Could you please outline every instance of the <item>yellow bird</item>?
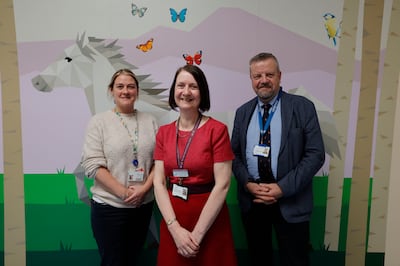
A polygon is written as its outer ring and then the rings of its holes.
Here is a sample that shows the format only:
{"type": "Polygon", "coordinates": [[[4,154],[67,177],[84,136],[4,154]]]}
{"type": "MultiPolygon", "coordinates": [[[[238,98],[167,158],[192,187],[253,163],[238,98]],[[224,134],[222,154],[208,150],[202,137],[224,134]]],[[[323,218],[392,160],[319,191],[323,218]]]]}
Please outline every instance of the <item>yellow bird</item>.
{"type": "Polygon", "coordinates": [[[324,25],[329,39],[332,39],[334,46],[336,46],[336,38],[339,37],[340,27],[341,26],[336,26],[336,18],[334,14],[330,13],[327,13],[323,15],[323,17],[325,21],[324,25]]]}

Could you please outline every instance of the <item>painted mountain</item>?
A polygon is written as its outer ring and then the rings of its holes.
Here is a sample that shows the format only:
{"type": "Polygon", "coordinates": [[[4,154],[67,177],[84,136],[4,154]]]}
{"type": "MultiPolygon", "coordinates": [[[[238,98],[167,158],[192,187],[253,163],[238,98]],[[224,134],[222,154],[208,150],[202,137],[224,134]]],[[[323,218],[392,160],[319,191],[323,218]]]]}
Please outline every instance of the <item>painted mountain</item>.
{"type": "MultiPolygon", "coordinates": [[[[191,31],[159,27],[137,38],[117,40],[116,45],[121,46],[121,52],[127,61],[138,68],[134,71],[138,74],[150,73],[152,81],[158,82],[160,88],[169,88],[176,69],[186,63],[182,55],[185,53],[193,55],[198,50],[202,50],[202,62],[200,66],[206,74],[210,85],[212,104],[210,112],[215,117],[231,126],[234,112],[237,107],[254,96],[248,75],[248,60],[257,53],[263,51],[274,53],[279,59],[282,72],[282,86],[287,90],[301,86],[317,99],[331,108],[333,103],[337,50],[322,45],[237,8],[220,8],[191,31]],[[154,40],[152,50],[143,52],[135,47],[151,38],[154,40]]],[[[75,39],[44,42],[19,43],[18,48],[20,75],[24,156],[24,173],[54,173],[59,169],[64,169],[67,174],[73,172],[79,159],[86,125],[91,115],[82,88],[70,87],[61,87],[50,93],[39,92],[33,87],[31,79],[62,55],[65,49],[75,43],[75,39]]],[[[108,84],[104,84],[100,89],[105,91],[108,84]]],[[[92,36],[90,32],[86,32],[87,36],[92,36]]],[[[322,33],[320,38],[327,38],[322,33]]]]}

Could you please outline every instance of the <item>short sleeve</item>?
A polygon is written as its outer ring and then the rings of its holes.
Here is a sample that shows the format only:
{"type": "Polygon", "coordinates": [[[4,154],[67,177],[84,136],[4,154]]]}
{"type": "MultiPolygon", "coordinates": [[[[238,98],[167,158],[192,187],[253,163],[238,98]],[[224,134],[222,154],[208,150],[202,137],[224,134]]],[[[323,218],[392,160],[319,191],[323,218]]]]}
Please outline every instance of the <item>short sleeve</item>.
{"type": "Polygon", "coordinates": [[[232,160],[234,159],[234,156],[233,152],[231,148],[230,139],[226,125],[219,122],[216,124],[218,125],[213,128],[212,135],[213,155],[213,159],[214,163],[217,162],[222,162],[232,160]]]}

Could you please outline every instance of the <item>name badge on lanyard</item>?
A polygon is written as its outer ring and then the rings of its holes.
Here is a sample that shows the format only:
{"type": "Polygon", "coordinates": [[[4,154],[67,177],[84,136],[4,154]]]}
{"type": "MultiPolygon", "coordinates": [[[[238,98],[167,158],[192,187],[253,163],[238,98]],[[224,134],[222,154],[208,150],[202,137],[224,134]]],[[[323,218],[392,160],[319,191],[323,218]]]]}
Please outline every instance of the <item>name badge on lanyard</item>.
{"type": "Polygon", "coordinates": [[[144,180],[144,169],[142,168],[137,168],[133,170],[129,170],[128,175],[128,182],[143,182],[144,180]]]}
{"type": "Polygon", "coordinates": [[[134,169],[130,169],[128,172],[128,183],[139,182],[143,182],[144,180],[144,169],[142,168],[138,168],[139,163],[137,159],[133,159],[132,164],[134,169]]]}
{"type": "Polygon", "coordinates": [[[258,156],[265,157],[269,157],[270,149],[270,147],[264,144],[256,144],[253,150],[253,155],[258,156]]]}
{"type": "Polygon", "coordinates": [[[184,178],[189,176],[189,174],[188,169],[173,169],[173,176],[175,177],[179,177],[184,178]]]}
{"type": "Polygon", "coordinates": [[[175,184],[173,184],[172,193],[173,196],[183,198],[181,199],[187,200],[188,196],[188,188],[186,187],[175,184]]]}

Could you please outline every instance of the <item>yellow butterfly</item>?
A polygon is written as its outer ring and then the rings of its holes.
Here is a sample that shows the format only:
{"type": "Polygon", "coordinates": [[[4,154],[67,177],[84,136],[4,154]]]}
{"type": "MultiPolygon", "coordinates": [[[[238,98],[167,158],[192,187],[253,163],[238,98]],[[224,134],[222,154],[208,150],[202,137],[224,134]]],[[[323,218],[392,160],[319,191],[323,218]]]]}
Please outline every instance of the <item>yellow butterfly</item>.
{"type": "Polygon", "coordinates": [[[138,49],[142,51],[143,52],[147,52],[151,50],[153,46],[153,38],[149,39],[146,43],[142,44],[139,44],[135,47],[138,49]]]}

